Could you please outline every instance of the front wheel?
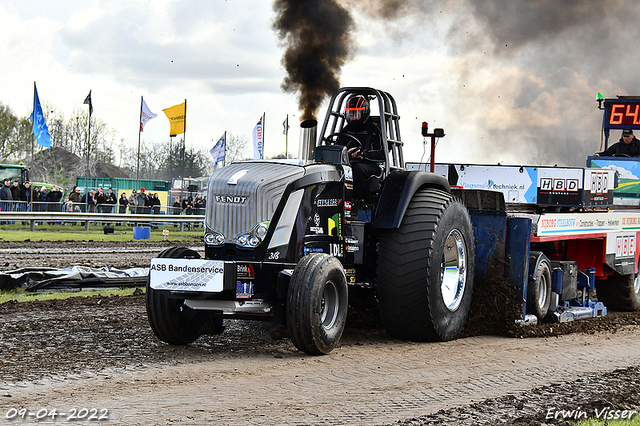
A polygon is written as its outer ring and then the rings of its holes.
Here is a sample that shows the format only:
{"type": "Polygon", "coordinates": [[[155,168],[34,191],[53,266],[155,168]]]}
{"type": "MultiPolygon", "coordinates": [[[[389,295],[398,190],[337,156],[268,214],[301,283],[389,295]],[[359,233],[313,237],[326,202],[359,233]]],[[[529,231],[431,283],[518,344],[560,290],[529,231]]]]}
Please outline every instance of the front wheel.
{"type": "Polygon", "coordinates": [[[302,258],[294,270],[288,292],[287,305],[287,325],[289,336],[294,344],[298,349],[311,355],[318,355],[330,353],[338,344],[343,332],[346,322],[348,302],[348,292],[345,274],[342,265],[335,257],[322,253],[312,253],[302,258]]]}
{"type": "MultiPolygon", "coordinates": [[[[194,342],[201,334],[217,334],[223,332],[222,319],[215,319],[211,311],[196,311],[185,305],[183,298],[171,298],[164,292],[152,289],[148,279],[146,291],[146,305],[149,322],[154,334],[161,340],[171,345],[184,345],[194,342]]],[[[201,258],[196,251],[183,247],[172,247],[161,252],[158,257],[163,258],[201,258]]]]}
{"type": "Polygon", "coordinates": [[[473,232],[469,213],[460,200],[443,191],[434,189],[421,189],[414,194],[399,228],[383,232],[379,243],[377,277],[377,292],[382,320],[386,330],[391,335],[401,339],[421,341],[445,341],[457,338],[466,322],[471,303],[475,258],[473,232]]]}

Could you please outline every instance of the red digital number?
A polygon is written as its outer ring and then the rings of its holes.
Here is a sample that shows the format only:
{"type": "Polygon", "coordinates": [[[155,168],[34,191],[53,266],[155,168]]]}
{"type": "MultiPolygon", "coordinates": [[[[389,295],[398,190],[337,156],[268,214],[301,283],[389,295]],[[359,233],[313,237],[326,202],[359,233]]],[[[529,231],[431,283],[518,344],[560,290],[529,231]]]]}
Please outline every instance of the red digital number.
{"type": "Polygon", "coordinates": [[[623,125],[627,126],[636,125],[640,125],[640,104],[636,103],[630,103],[628,104],[611,104],[611,110],[609,120],[609,125],[623,125]]]}
{"type": "Polygon", "coordinates": [[[632,114],[630,111],[630,107],[631,109],[632,105],[627,105],[626,114],[626,116],[633,117],[633,122],[632,122],[634,125],[639,124],[638,117],[638,116],[640,105],[636,104],[635,106],[635,110],[632,114]]]}
{"type": "Polygon", "coordinates": [[[611,108],[611,112],[610,117],[609,124],[613,125],[617,125],[622,124],[622,121],[624,117],[624,113],[622,112],[618,112],[616,111],[621,109],[624,110],[625,105],[618,104],[614,104],[611,108]]]}

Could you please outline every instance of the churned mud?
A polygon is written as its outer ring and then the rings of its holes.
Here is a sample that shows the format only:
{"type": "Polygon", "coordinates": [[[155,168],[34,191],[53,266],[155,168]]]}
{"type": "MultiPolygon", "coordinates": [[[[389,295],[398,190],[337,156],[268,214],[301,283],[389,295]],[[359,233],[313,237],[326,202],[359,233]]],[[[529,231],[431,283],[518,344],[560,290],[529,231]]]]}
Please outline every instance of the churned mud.
{"type": "MultiPolygon", "coordinates": [[[[521,328],[513,320],[519,311],[509,303],[512,296],[507,282],[478,283],[467,326],[458,341],[438,343],[411,343],[388,338],[373,310],[351,310],[348,325],[339,347],[328,356],[310,357],[297,351],[288,339],[272,340],[267,323],[226,320],[223,335],[203,336],[190,346],[169,346],[157,340],[148,325],[142,291],[127,297],[95,297],[24,303],[8,302],[0,306],[0,424],[19,408],[31,410],[108,409],[109,417],[103,424],[278,424],[525,425],[568,424],[576,417],[619,416],[640,406],[640,346],[638,313],[611,313],[605,317],[560,324],[540,324],[521,328]]],[[[82,259],[73,244],[51,244],[60,254],[42,253],[42,243],[32,243],[28,261],[68,266],[75,262],[126,267],[141,266],[165,246],[158,244],[127,245],[128,254],[102,243],[84,243],[82,259]],[[99,252],[99,261],[92,257],[91,250],[99,252]]],[[[25,252],[5,256],[4,263],[24,266],[25,252]]],[[[28,417],[10,422],[48,424],[28,417]]],[[[4,242],[0,248],[11,248],[4,242]]]]}

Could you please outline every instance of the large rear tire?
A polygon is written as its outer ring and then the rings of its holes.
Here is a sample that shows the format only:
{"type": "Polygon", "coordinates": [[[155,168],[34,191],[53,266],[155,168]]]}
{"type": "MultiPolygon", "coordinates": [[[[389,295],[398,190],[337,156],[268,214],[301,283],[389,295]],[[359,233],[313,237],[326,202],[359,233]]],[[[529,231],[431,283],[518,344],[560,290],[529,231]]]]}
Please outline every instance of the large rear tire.
{"type": "Polygon", "coordinates": [[[399,228],[383,232],[379,243],[377,277],[377,292],[382,320],[388,334],[399,339],[421,341],[445,341],[457,338],[466,323],[472,297],[475,255],[472,224],[467,210],[460,200],[443,191],[434,189],[421,189],[414,194],[399,228]]]}
{"type": "Polygon", "coordinates": [[[300,350],[311,355],[318,355],[330,353],[338,344],[343,332],[346,322],[348,303],[348,292],[345,274],[342,265],[335,257],[322,253],[312,253],[302,258],[294,270],[288,292],[287,307],[287,325],[289,336],[295,346],[300,350]]]}
{"type": "Polygon", "coordinates": [[[547,314],[550,306],[552,293],[551,282],[551,267],[548,259],[543,253],[531,251],[529,259],[529,268],[530,274],[527,289],[527,313],[535,315],[539,319],[543,319],[547,314]]]}
{"type": "MultiPolygon", "coordinates": [[[[194,342],[201,334],[216,334],[222,332],[222,319],[214,319],[212,311],[195,311],[184,304],[184,299],[167,297],[166,293],[152,289],[148,279],[146,290],[146,305],[148,318],[153,332],[160,340],[172,345],[184,345],[194,342]]],[[[172,247],[161,252],[158,257],[163,258],[200,258],[199,253],[184,247],[172,247]]]]}
{"type": "Polygon", "coordinates": [[[615,311],[640,311],[640,274],[620,275],[616,274],[605,280],[596,280],[596,293],[598,300],[603,303],[608,310],[615,311]]]}

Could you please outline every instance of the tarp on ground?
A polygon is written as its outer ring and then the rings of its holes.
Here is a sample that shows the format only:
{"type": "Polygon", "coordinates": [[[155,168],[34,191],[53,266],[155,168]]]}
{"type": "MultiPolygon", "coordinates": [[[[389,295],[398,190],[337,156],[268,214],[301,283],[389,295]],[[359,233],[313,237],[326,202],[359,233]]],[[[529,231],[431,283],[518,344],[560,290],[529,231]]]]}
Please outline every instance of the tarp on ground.
{"type": "Polygon", "coordinates": [[[44,289],[72,289],[76,288],[138,286],[146,283],[149,270],[145,268],[139,268],[119,269],[110,267],[94,268],[82,266],[75,266],[63,269],[35,267],[23,268],[10,271],[0,272],[0,290],[21,288],[27,291],[34,291],[44,289]]]}

